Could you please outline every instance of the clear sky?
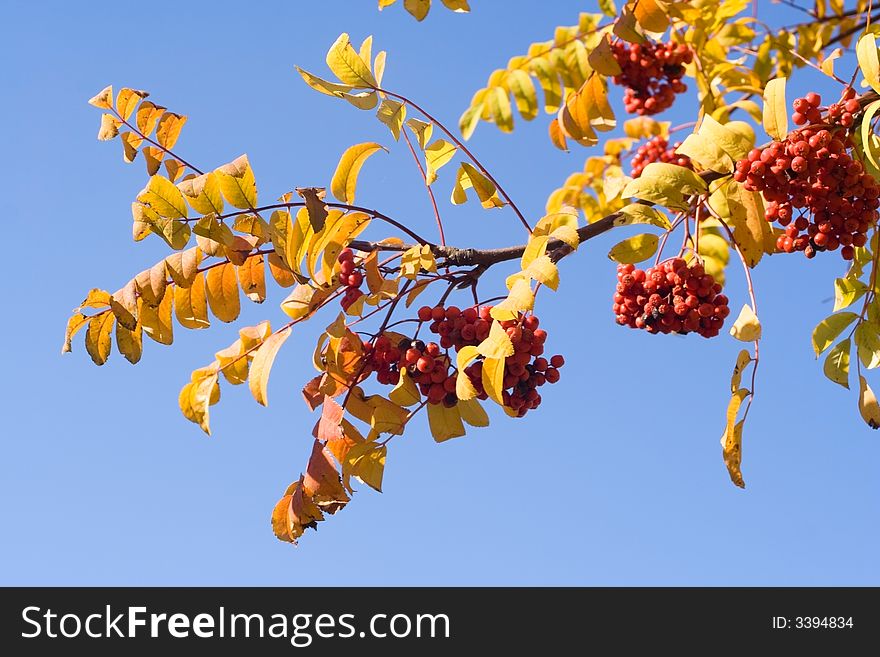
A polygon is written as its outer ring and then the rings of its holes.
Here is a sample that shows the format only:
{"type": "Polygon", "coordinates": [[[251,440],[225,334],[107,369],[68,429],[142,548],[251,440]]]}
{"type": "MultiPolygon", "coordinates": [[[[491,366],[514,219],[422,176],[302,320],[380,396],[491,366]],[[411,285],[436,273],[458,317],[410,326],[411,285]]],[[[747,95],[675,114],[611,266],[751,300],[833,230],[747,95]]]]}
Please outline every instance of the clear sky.
{"type": "MultiPolygon", "coordinates": [[[[844,270],[837,257],[778,256],[767,260],[754,272],[764,333],[758,392],[744,434],[745,491],[730,484],[719,450],[731,368],[741,345],[724,333],[718,338],[653,336],[619,328],[609,311],[616,273],[605,253],[626,231],[591,241],[562,265],[559,292],[542,291],[537,310],[549,332],[550,350],[567,356],[562,381],[546,391],[541,409],[516,422],[495,412],[491,427],[436,446],[422,418],[390,446],[383,494],[361,489],[351,504],[293,547],[275,540],[268,523],[272,505],[307,463],[313,420],[298,391],[313,374],[310,358],[320,323],[298,329],[278,357],[269,390],[270,408],[257,407],[246,389],[227,386],[212,413],[213,438],[179,415],[176,395],[190,373],[235,339],[237,327],[218,324],[201,333],[177,329],[173,347],[146,344],[143,363],[133,368],[115,353],[104,368],[93,367],[78,337],[73,355],[59,355],[66,316],[92,286],[114,290],[166,252],[157,238],[131,243],[129,204],[146,180],[142,161],[124,166],[120,144],[95,141],[100,114],[85,101],[107,84],[148,89],[156,101],[190,117],[178,146],[183,156],[211,169],[247,151],[264,198],[273,198],[297,186],[327,185],[341,151],[355,142],[380,141],[393,149],[368,161],[359,183],[358,200],[431,233],[433,218],[408,153],[372,115],[309,90],[293,70],[294,63],[323,75],[325,50],[343,30],[389,52],[385,85],[415,99],[452,125],[492,71],[595,4],[568,0],[541,2],[472,0],[472,15],[454,15],[438,6],[419,24],[397,6],[378,13],[375,0],[289,3],[35,3],[4,1],[2,126],[7,312],[0,326],[6,371],[2,399],[0,584],[453,585],[719,585],[880,584],[878,502],[880,439],[858,416],[855,395],[825,380],[809,346],[812,327],[831,311],[832,280],[844,270]]],[[[541,216],[547,195],[584,162],[586,149],[564,154],[549,145],[544,115],[507,135],[481,123],[471,144],[532,220],[541,216]]],[[[450,244],[499,246],[522,241],[513,213],[468,205],[444,210],[450,244]]],[[[243,301],[242,325],[283,320],[278,289],[262,307],[243,301]]],[[[802,20],[793,10],[761,3],[761,17],[775,25],[802,20]]],[[[800,69],[790,92],[830,88],[817,72],[800,69]]],[[[693,119],[693,95],[687,95],[664,117],[676,123],[693,119]]],[[[747,300],[737,268],[730,268],[731,307],[747,300]]],[[[436,183],[440,199],[449,198],[451,169],[436,183]]]]}

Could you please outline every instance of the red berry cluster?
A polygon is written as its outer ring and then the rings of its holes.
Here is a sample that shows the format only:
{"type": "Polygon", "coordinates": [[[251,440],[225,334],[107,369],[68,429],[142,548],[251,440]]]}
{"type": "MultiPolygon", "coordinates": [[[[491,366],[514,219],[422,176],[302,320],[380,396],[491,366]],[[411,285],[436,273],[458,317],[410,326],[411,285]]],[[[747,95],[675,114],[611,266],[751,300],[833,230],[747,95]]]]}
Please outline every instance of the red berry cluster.
{"type": "Polygon", "coordinates": [[[618,264],[617,273],[618,282],[614,298],[613,310],[618,324],[646,330],[650,333],[675,333],[684,334],[695,332],[705,337],[710,338],[718,335],[725,318],[729,315],[728,298],[721,293],[722,287],[696,261],[689,266],[683,258],[673,258],[646,270],[637,269],[633,264],[618,264]]]}
{"type": "Polygon", "coordinates": [[[638,178],[648,164],[656,162],[673,164],[693,170],[690,158],[684,155],[679,155],[675,151],[682,144],[678,142],[669,147],[667,139],[661,136],[656,136],[639,147],[633,157],[631,163],[632,168],[631,177],[638,178]]]}
{"type": "Polygon", "coordinates": [[[613,77],[613,83],[627,87],[624,98],[626,112],[642,115],[653,115],[668,109],[673,103],[675,94],[684,92],[687,88],[681,79],[684,74],[684,66],[692,61],[693,54],[689,47],[683,44],[659,43],[632,44],[619,40],[612,45],[612,52],[622,72],[613,77]]]}
{"type": "MultiPolygon", "coordinates": [[[[423,306],[417,313],[422,322],[431,322],[429,329],[440,336],[440,343],[405,338],[395,345],[385,334],[363,344],[366,361],[365,376],[375,372],[378,383],[395,386],[400,381],[400,373],[404,368],[430,404],[457,405],[456,383],[459,372],[453,365],[448,349],[478,344],[488,336],[491,326],[490,306],[466,308],[462,310],[454,306],[423,306]]],[[[562,355],[555,355],[548,359],[543,356],[547,332],[539,327],[537,316],[529,315],[500,323],[514,346],[514,354],[506,359],[503,386],[503,402],[521,417],[541,404],[541,397],[536,389],[547,383],[556,383],[560,378],[559,369],[565,364],[562,355]]],[[[478,398],[485,400],[488,396],[482,385],[482,360],[478,359],[467,367],[465,372],[478,394],[478,398]]]]}
{"type": "Polygon", "coordinates": [[[354,260],[353,250],[346,247],[339,254],[337,259],[339,263],[339,282],[347,288],[341,300],[342,309],[346,310],[360,298],[363,294],[360,288],[363,281],[363,276],[361,272],[356,270],[357,266],[354,260]]]}
{"type": "Polygon", "coordinates": [[[470,307],[462,310],[455,306],[444,307],[440,306],[433,307],[423,306],[418,310],[418,319],[422,322],[430,322],[429,327],[430,331],[440,336],[440,346],[446,349],[453,348],[457,350],[466,345],[477,345],[488,337],[492,322],[490,306],[476,307],[470,307]]]}
{"type": "Polygon", "coordinates": [[[833,251],[840,248],[843,259],[850,260],[854,257],[854,248],[866,245],[868,230],[877,223],[880,192],[880,186],[851,153],[853,146],[850,129],[860,106],[853,89],[847,88],[840,102],[828,106],[825,119],[820,109],[821,97],[816,92],[794,100],[793,123],[804,126],[790,132],[783,142],[775,141],[762,149],[753,149],[744,160],[737,162],[734,176],[747,190],[760,191],[768,202],[765,211],[766,219],[784,227],[785,231],[777,240],[777,248],[784,252],[803,251],[810,259],[818,251],[833,251]]]}

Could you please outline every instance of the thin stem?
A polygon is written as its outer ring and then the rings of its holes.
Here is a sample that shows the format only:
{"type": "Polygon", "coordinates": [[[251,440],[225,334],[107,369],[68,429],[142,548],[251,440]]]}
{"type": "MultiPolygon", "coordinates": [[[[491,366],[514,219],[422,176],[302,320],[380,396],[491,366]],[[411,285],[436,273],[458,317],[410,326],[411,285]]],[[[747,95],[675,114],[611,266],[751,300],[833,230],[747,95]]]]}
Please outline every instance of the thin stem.
{"type": "MultiPolygon", "coordinates": [[[[728,225],[708,204],[706,207],[715,218],[718,219],[726,232],[738,256],[744,271],[753,312],[757,317],[758,309],[751,273],[745,258],[739,245],[734,238],[733,232],[728,225]]],[[[746,419],[755,395],[756,377],[760,357],[759,348],[760,337],[754,341],[754,351],[753,365],[751,377],[751,387],[747,404],[743,416],[743,421],[746,419]]]]}
{"type": "Polygon", "coordinates": [[[424,182],[432,207],[439,232],[440,242],[442,246],[446,245],[444,230],[437,203],[431,185],[428,183],[426,173],[416,152],[405,127],[402,131],[403,135],[424,182]]]}
{"type": "Polygon", "coordinates": [[[202,176],[204,172],[202,171],[160,144],[147,136],[136,127],[131,124],[119,114],[115,108],[111,108],[111,110],[119,120],[142,139],[153,145],[182,164],[198,174],[202,176]]]}
{"type": "Polygon", "coordinates": [[[376,91],[396,99],[408,105],[420,113],[426,118],[440,128],[468,157],[473,163],[483,174],[490,181],[494,184],[497,190],[515,213],[524,227],[531,233],[531,227],[519,209],[504,189],[492,175],[460,140],[438,120],[417,104],[408,98],[404,96],[377,87],[376,91]]]}
{"type": "MultiPolygon", "coordinates": [[[[379,211],[359,206],[341,203],[329,202],[324,204],[328,207],[350,211],[362,212],[397,228],[419,243],[424,245],[435,246],[432,242],[425,239],[404,225],[379,211]]],[[[225,219],[243,215],[257,213],[275,209],[288,209],[294,207],[306,207],[305,202],[282,202],[245,210],[239,210],[219,215],[217,219],[225,219]]],[[[199,217],[192,217],[181,221],[188,222],[198,221],[199,217]]]]}

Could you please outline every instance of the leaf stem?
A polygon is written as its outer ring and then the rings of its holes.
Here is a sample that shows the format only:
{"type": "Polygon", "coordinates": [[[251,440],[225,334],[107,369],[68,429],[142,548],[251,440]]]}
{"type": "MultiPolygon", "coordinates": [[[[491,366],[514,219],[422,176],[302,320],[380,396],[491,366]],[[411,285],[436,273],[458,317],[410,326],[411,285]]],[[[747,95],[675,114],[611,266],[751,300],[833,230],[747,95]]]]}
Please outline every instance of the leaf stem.
{"type": "Polygon", "coordinates": [[[531,227],[519,209],[501,185],[464,144],[460,139],[459,139],[442,123],[413,101],[406,97],[384,89],[376,88],[376,91],[398,100],[408,105],[423,115],[423,116],[436,125],[462,150],[479,170],[493,183],[500,194],[510,206],[528,232],[531,233],[531,227]]]}

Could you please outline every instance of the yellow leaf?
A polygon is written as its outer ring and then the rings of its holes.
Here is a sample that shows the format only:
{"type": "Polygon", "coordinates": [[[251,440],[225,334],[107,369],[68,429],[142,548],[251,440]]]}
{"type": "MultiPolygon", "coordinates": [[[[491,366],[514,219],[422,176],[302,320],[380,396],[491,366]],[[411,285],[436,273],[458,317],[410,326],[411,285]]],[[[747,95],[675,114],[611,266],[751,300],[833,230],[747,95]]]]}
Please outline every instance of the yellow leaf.
{"type": "Polygon", "coordinates": [[[137,287],[134,280],[130,280],[124,287],[112,295],[110,299],[110,307],[119,324],[130,330],[135,330],[137,323],[136,317],[137,315],[137,287]]]}
{"type": "Polygon", "coordinates": [[[448,163],[454,156],[457,150],[455,146],[448,142],[442,139],[438,139],[425,147],[426,169],[426,183],[430,186],[437,178],[437,173],[441,167],[448,163]]]}
{"type": "Polygon", "coordinates": [[[365,442],[353,445],[346,454],[343,466],[343,472],[358,479],[381,493],[382,482],[388,447],[371,442],[365,442]]]}
{"type": "Polygon", "coordinates": [[[653,0],[637,0],[633,4],[632,10],[638,23],[647,31],[651,32],[660,33],[665,32],[669,24],[669,20],[663,8],[653,0]]]}
{"type": "Polygon", "coordinates": [[[430,9],[431,0],[404,0],[404,8],[418,21],[422,21],[427,15],[430,9]]]}
{"type": "Polygon", "coordinates": [[[453,11],[457,13],[466,13],[470,11],[468,0],[441,0],[444,6],[453,11]]]}
{"type": "Polygon", "coordinates": [[[733,168],[732,158],[723,150],[719,144],[707,136],[696,133],[688,135],[682,144],[676,148],[676,153],[685,155],[698,164],[701,169],[715,171],[721,173],[730,173],[733,168]]]}
{"type": "Polygon", "coordinates": [[[531,235],[521,258],[520,264],[523,271],[536,259],[544,255],[546,251],[546,247],[550,237],[546,234],[538,234],[538,225],[531,235]]]}
{"type": "Polygon", "coordinates": [[[817,325],[814,330],[812,336],[812,344],[817,357],[829,347],[845,328],[858,318],[857,314],[850,312],[843,312],[829,316],[817,325]]]}
{"type": "Polygon", "coordinates": [[[89,320],[85,340],[85,346],[88,353],[95,364],[99,366],[103,365],[108,359],[111,349],[111,334],[114,324],[115,319],[112,312],[106,311],[93,316],[89,320]]]}
{"type": "Polygon", "coordinates": [[[107,141],[116,137],[119,132],[119,122],[112,114],[103,114],[97,138],[102,141],[107,141]]]}
{"type": "Polygon", "coordinates": [[[400,369],[400,377],[398,382],[389,395],[389,399],[400,406],[410,406],[420,403],[421,397],[418,388],[410,377],[407,368],[400,369]]]}
{"type": "Polygon", "coordinates": [[[100,92],[91,98],[88,102],[89,104],[102,109],[112,109],[113,95],[112,86],[107,86],[100,92]]]}
{"type": "Polygon", "coordinates": [[[764,92],[763,126],[768,135],[775,140],[783,141],[788,133],[788,111],[785,92],[786,84],[786,77],[772,79],[766,84],[764,92]]]}
{"type": "Polygon", "coordinates": [[[523,311],[530,310],[534,307],[534,294],[531,288],[529,278],[518,276],[512,282],[508,296],[504,300],[492,307],[490,313],[493,318],[499,321],[503,321],[517,318],[518,313],[523,311]]]}
{"type": "Polygon", "coordinates": [[[252,301],[256,303],[262,303],[266,298],[266,293],[265,270],[264,260],[262,255],[252,255],[246,259],[244,263],[237,268],[238,277],[241,288],[245,295],[252,301]]]}
{"type": "Polygon", "coordinates": [[[427,406],[427,411],[430,429],[435,442],[439,443],[457,437],[465,436],[465,431],[460,411],[457,404],[448,408],[443,404],[437,404],[429,403],[427,406]]]}
{"type": "Polygon", "coordinates": [[[570,247],[575,250],[577,249],[580,243],[580,238],[578,234],[577,229],[571,226],[563,225],[554,229],[551,233],[551,237],[558,239],[565,243],[570,247]]]}
{"type": "Polygon", "coordinates": [[[866,33],[859,38],[856,46],[856,50],[859,67],[867,83],[875,91],[880,93],[880,58],[878,58],[878,51],[875,34],[871,33],[866,33]]]}
{"type": "Polygon", "coordinates": [[[219,368],[227,381],[233,385],[238,385],[242,384],[247,380],[249,371],[249,363],[248,358],[244,356],[245,348],[241,339],[239,338],[228,347],[224,349],[217,351],[215,355],[219,368]]]}
{"type": "Polygon", "coordinates": [[[148,270],[139,273],[135,278],[135,282],[138,292],[145,303],[153,307],[158,306],[165,294],[167,282],[166,280],[165,263],[161,261],[148,270]]]}
{"type": "Polygon", "coordinates": [[[239,288],[236,276],[235,266],[230,263],[226,263],[220,266],[207,270],[206,279],[207,300],[213,314],[223,322],[231,322],[238,318],[240,310],[239,288]]]}
{"type": "Polygon", "coordinates": [[[532,120],[538,115],[538,101],[534,85],[528,73],[521,69],[508,70],[505,81],[507,86],[510,90],[514,97],[517,109],[525,120],[532,120]]]}
{"type": "Polygon", "coordinates": [[[145,92],[128,88],[123,88],[118,92],[116,102],[116,110],[123,120],[128,120],[134,112],[138,103],[149,95],[145,92]]]}
{"type": "Polygon", "coordinates": [[[728,188],[728,196],[727,201],[734,230],[734,237],[748,265],[753,268],[760,260],[764,253],[763,243],[765,227],[767,223],[763,203],[759,194],[748,190],[738,184],[732,183],[728,188]]]}
{"type": "Polygon", "coordinates": [[[69,318],[65,333],[65,339],[61,353],[67,353],[71,351],[72,347],[72,339],[81,329],[87,325],[90,318],[80,313],[76,312],[69,318]]]}
{"type": "Polygon", "coordinates": [[[134,329],[127,328],[117,321],[116,326],[116,341],[118,350],[130,363],[135,364],[140,361],[142,354],[142,326],[138,323],[134,329]]]}
{"type": "Polygon", "coordinates": [[[197,235],[227,247],[232,246],[235,239],[235,236],[227,225],[214,214],[210,214],[200,218],[193,226],[193,232],[197,235]]]}
{"type": "Polygon", "coordinates": [[[123,159],[126,163],[130,163],[134,161],[138,153],[138,149],[143,141],[143,139],[134,133],[129,131],[126,131],[119,136],[123,146],[123,159]]]}
{"type": "Polygon", "coordinates": [[[202,252],[198,247],[194,247],[185,251],[174,253],[166,257],[164,261],[167,272],[176,285],[185,288],[191,286],[198,273],[198,267],[201,261],[202,252]]]}
{"type": "Polygon", "coordinates": [[[860,382],[859,401],[858,400],[860,414],[869,427],[876,430],[880,427],[880,406],[875,395],[864,377],[860,375],[859,378],[860,382]]]}
{"type": "Polygon", "coordinates": [[[326,62],[331,71],[344,83],[350,85],[354,88],[376,88],[378,85],[367,64],[353,48],[348,34],[342,33],[330,48],[326,57],[326,62]]]}
{"type": "Polygon", "coordinates": [[[456,366],[457,364],[458,374],[456,378],[456,394],[459,400],[470,400],[477,396],[477,392],[465,370],[471,362],[479,356],[479,348],[472,345],[467,345],[462,347],[458,350],[456,366]]]}
{"type": "Polygon", "coordinates": [[[219,390],[218,375],[215,362],[214,367],[203,368],[192,373],[191,381],[182,388],[179,397],[179,405],[184,416],[191,421],[199,425],[210,436],[209,415],[209,406],[219,401],[219,390]]]}
{"type": "Polygon", "coordinates": [[[172,149],[179,137],[182,128],[187,120],[186,116],[181,115],[171,112],[165,112],[159,120],[156,135],[156,139],[160,146],[168,150],[172,149]]]}
{"type": "Polygon", "coordinates": [[[395,140],[399,140],[401,129],[406,116],[406,107],[404,103],[396,101],[387,97],[382,102],[377,112],[377,118],[390,129],[395,140]]]}
{"type": "Polygon", "coordinates": [[[150,101],[144,101],[137,110],[136,115],[136,125],[141,134],[148,137],[155,128],[156,124],[161,116],[164,112],[166,108],[158,106],[150,101]]]}
{"type": "Polygon", "coordinates": [[[414,118],[406,119],[406,124],[413,132],[416,136],[421,149],[424,150],[433,133],[433,124],[431,123],[422,121],[414,118]]]}
{"type": "Polygon", "coordinates": [[[834,69],[834,62],[843,55],[843,50],[840,48],[836,48],[823,59],[820,67],[823,72],[830,77],[835,78],[834,69]]]}
{"type": "Polygon", "coordinates": [[[176,285],[174,289],[174,309],[177,320],[183,327],[190,329],[197,329],[206,328],[211,324],[208,317],[205,279],[203,275],[197,275],[193,280],[190,286],[186,288],[176,285]]]}
{"type": "Polygon", "coordinates": [[[828,379],[848,389],[849,371],[851,344],[851,338],[846,338],[831,349],[827,356],[822,370],[828,379]]]}
{"type": "Polygon", "coordinates": [[[331,181],[331,193],[342,202],[349,204],[354,203],[357,180],[360,170],[367,158],[379,150],[385,150],[380,144],[368,142],[349,147],[342,155],[331,181]]]}
{"type": "Polygon", "coordinates": [[[604,34],[598,44],[592,50],[589,55],[589,61],[590,65],[597,73],[608,76],[613,76],[621,74],[621,69],[612,51],[608,34],[604,34]]]}
{"type": "Polygon", "coordinates": [[[249,382],[249,388],[256,401],[262,405],[267,406],[267,387],[272,365],[279,349],[291,334],[291,328],[287,327],[267,338],[259,347],[254,354],[250,369],[249,382]]]}
{"type": "Polygon", "coordinates": [[[844,278],[837,278],[834,283],[835,291],[835,301],[833,311],[835,312],[849,306],[864,295],[867,291],[867,285],[860,280],[848,277],[844,278]]]}
{"type": "Polygon", "coordinates": [[[177,186],[195,211],[203,215],[215,214],[222,215],[224,208],[223,199],[218,179],[215,173],[211,172],[179,182],[177,186]]]}
{"type": "Polygon", "coordinates": [[[868,369],[872,369],[880,366],[880,328],[873,322],[860,322],[856,328],[854,333],[854,337],[857,348],[858,356],[864,366],[868,369]]]}
{"type": "Polygon", "coordinates": [[[734,393],[740,388],[742,378],[742,374],[744,370],[752,360],[749,351],[744,349],[739,353],[731,379],[731,392],[734,393]]]}
{"type": "Polygon", "coordinates": [[[481,376],[483,387],[488,396],[498,404],[503,406],[503,382],[505,370],[505,358],[486,358],[483,363],[481,376]]]}
{"type": "Polygon", "coordinates": [[[490,88],[486,98],[486,104],[490,115],[495,123],[502,132],[512,132],[514,128],[513,119],[509,95],[506,89],[499,86],[490,88]]]}
{"type": "Polygon", "coordinates": [[[375,108],[378,102],[378,94],[374,91],[370,91],[354,94],[351,93],[343,95],[343,98],[351,104],[361,110],[369,110],[375,108]]]}
{"type": "Polygon", "coordinates": [[[639,234],[626,239],[620,242],[612,248],[608,255],[609,258],[617,262],[627,264],[632,264],[644,261],[650,257],[656,252],[658,245],[658,237],[653,234],[639,234]]]}
{"type": "Polygon", "coordinates": [[[500,321],[493,321],[490,328],[490,332],[487,338],[480,343],[477,347],[478,353],[487,358],[496,358],[501,359],[514,355],[514,347],[506,331],[501,326],[500,321]]]}
{"type": "Polygon", "coordinates": [[[452,204],[463,204],[467,199],[465,190],[471,187],[475,190],[483,208],[503,207],[504,203],[498,196],[496,187],[489,179],[467,162],[462,162],[459,167],[454,188],[452,194],[452,204]]]}
{"type": "Polygon", "coordinates": [[[149,205],[158,214],[163,217],[185,219],[187,215],[187,206],[182,192],[168,179],[160,175],[155,175],[150,178],[148,185],[138,196],[138,200],[149,205]]]}
{"type": "Polygon", "coordinates": [[[730,334],[736,339],[741,341],[748,342],[759,340],[761,336],[761,325],[751,306],[745,303],[739,315],[730,330],[730,334]]]}
{"type": "Polygon", "coordinates": [[[559,279],[558,268],[550,259],[548,255],[543,255],[531,262],[530,265],[522,272],[531,278],[541,283],[554,291],[558,289],[559,279]]]}
{"type": "Polygon", "coordinates": [[[489,417],[485,410],[477,399],[462,400],[460,398],[457,405],[462,419],[469,425],[477,427],[484,427],[489,425],[489,417]]]}
{"type": "Polygon", "coordinates": [[[732,121],[725,125],[721,124],[709,115],[705,115],[700,126],[699,133],[718,144],[721,148],[735,160],[746,158],[754,143],[754,133],[749,125],[742,122],[732,121]]]}
{"type": "Polygon", "coordinates": [[[257,207],[257,189],[254,175],[246,155],[242,155],[231,162],[216,169],[215,171],[223,197],[233,206],[240,209],[252,209],[257,207]]]}
{"type": "Polygon", "coordinates": [[[352,85],[333,83],[322,79],[296,66],[296,69],[307,84],[312,88],[326,95],[340,98],[353,89],[352,85]]]}
{"type": "Polygon", "coordinates": [[[141,303],[139,307],[139,318],[144,331],[148,337],[161,344],[170,345],[173,341],[173,329],[172,320],[173,294],[163,294],[161,303],[155,308],[146,303],[141,303]]]}
{"type": "Polygon", "coordinates": [[[722,437],[723,458],[732,482],[737,486],[741,488],[745,488],[744,482],[741,471],[742,449],[742,433],[744,420],[741,420],[727,430],[722,437]]]}

